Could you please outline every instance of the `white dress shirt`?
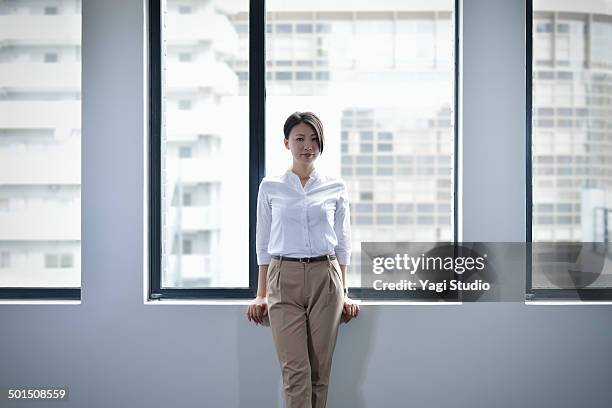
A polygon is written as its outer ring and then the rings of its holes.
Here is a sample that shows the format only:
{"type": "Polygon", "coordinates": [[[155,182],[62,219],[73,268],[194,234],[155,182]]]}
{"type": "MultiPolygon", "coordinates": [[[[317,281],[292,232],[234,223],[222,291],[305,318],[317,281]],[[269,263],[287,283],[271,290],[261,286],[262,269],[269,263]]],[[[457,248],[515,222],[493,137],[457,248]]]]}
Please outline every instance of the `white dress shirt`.
{"type": "Polygon", "coordinates": [[[303,188],[299,177],[290,169],[281,176],[268,176],[263,179],[259,187],[257,206],[256,245],[258,265],[270,264],[271,255],[281,255],[291,257],[311,257],[336,253],[339,264],[346,265],[350,264],[351,246],[350,215],[347,191],[344,181],[319,174],[316,169],[311,172],[308,180],[303,188]]]}

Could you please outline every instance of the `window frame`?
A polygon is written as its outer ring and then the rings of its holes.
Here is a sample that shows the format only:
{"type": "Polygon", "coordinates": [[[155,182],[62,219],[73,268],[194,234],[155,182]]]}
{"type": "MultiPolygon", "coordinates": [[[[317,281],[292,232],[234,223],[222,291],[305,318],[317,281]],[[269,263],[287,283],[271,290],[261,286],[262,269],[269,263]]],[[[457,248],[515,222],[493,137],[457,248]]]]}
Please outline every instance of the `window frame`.
{"type": "Polygon", "coordinates": [[[534,60],[533,49],[533,0],[526,0],[526,45],[526,70],[526,76],[525,80],[526,88],[526,218],[526,264],[525,297],[526,301],[549,300],[603,301],[612,300],[612,288],[560,289],[537,289],[532,287],[533,271],[533,256],[532,252],[533,234],[533,152],[532,145],[533,137],[532,114],[533,104],[533,64],[534,60]]]}
{"type": "MultiPolygon", "coordinates": [[[[81,288],[49,287],[0,287],[0,300],[6,300],[10,301],[19,300],[56,300],[60,301],[67,300],[72,301],[76,300],[81,301],[81,288]]],[[[58,264],[57,269],[61,269],[61,257],[62,253],[56,253],[58,256],[58,264]]],[[[48,254],[46,251],[43,255],[44,260],[48,254]]],[[[10,257],[10,252],[8,252],[9,256],[9,263],[12,261],[10,257]]],[[[72,261],[74,263],[74,257],[72,261]]]]}
{"type": "MultiPolygon", "coordinates": [[[[265,174],[265,126],[266,74],[265,45],[266,25],[265,0],[249,0],[249,7],[249,166],[249,221],[249,280],[249,288],[161,288],[161,257],[162,251],[161,230],[161,137],[163,104],[162,93],[162,28],[161,0],[150,0],[148,7],[148,81],[149,99],[148,188],[148,213],[149,232],[148,259],[149,265],[148,300],[177,299],[249,299],[256,296],[259,271],[255,249],[256,207],[259,185],[265,174]]],[[[459,66],[460,0],[454,0],[453,20],[454,80],[453,88],[454,124],[453,132],[454,136],[454,186],[453,195],[454,211],[453,240],[457,243],[459,234],[458,188],[459,118],[459,66]]],[[[423,301],[432,300],[432,296],[426,293],[412,294],[408,299],[402,294],[382,293],[371,288],[362,288],[350,287],[349,291],[351,298],[360,299],[423,301]]]]}
{"type": "MultiPolygon", "coordinates": [[[[21,286],[4,286],[0,288],[0,301],[35,301],[39,300],[76,301],[81,301],[81,287],[61,287],[21,286]]],[[[52,64],[60,62],[58,53],[53,51],[43,53],[43,63],[47,63],[52,64]],[[50,54],[56,55],[56,61],[52,62],[46,62],[45,57],[50,54]]],[[[56,9],[54,14],[46,14],[44,9],[42,17],[57,16],[61,15],[57,6],[48,6],[56,9]]],[[[58,253],[58,268],[61,269],[61,253],[58,253]]],[[[43,263],[48,252],[42,252],[43,263]]],[[[82,12],[79,4],[79,11],[82,22],[82,12]]],[[[77,49],[80,56],[82,44],[77,49]]],[[[13,262],[9,251],[9,262],[13,262]]],[[[72,261],[74,266],[74,255],[72,261]]],[[[81,269],[81,279],[82,277],[82,267],[81,269]]],[[[82,107],[82,98],[80,101],[82,107]]]]}

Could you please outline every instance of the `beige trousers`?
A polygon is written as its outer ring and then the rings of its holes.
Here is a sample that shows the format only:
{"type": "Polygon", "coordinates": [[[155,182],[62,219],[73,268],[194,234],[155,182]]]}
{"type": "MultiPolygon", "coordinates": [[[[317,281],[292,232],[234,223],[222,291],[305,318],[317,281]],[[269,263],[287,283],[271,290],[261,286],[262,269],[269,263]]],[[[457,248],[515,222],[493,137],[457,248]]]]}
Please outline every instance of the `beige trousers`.
{"type": "Polygon", "coordinates": [[[269,265],[267,276],[267,292],[269,320],[283,379],[286,408],[325,408],[331,367],[343,306],[343,297],[341,271],[337,260],[326,260],[309,263],[272,259],[269,265]]]}

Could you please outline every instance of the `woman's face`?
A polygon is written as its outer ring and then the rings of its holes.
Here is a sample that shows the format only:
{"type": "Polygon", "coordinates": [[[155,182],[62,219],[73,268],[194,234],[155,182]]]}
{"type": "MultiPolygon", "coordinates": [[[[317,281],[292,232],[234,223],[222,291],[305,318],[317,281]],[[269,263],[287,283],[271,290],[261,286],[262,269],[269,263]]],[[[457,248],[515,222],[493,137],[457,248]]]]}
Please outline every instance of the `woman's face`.
{"type": "Polygon", "coordinates": [[[320,153],[318,138],[313,128],[309,125],[305,123],[299,123],[292,128],[288,138],[283,138],[286,148],[290,150],[293,156],[294,160],[306,164],[314,162],[320,153]]]}

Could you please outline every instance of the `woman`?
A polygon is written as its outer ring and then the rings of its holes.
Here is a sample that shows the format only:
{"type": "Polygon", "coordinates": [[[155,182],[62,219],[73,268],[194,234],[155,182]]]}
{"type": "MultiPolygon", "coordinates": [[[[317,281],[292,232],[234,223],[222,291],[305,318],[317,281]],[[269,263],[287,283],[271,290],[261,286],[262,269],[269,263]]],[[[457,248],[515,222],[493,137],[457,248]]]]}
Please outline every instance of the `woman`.
{"type": "Polygon", "coordinates": [[[284,123],[284,144],[294,157],[292,167],[282,176],[264,178],[258,188],[256,248],[259,267],[258,293],[247,309],[248,320],[260,324],[268,314],[278,358],[281,366],[287,408],[325,408],[333,352],[335,347],[340,320],[347,322],[358,315],[360,307],[347,296],[346,273],[351,253],[350,230],[350,214],[346,186],[342,180],[324,176],[315,170],[314,162],[323,151],[324,139],[321,121],[312,112],[294,112],[284,123]]]}

